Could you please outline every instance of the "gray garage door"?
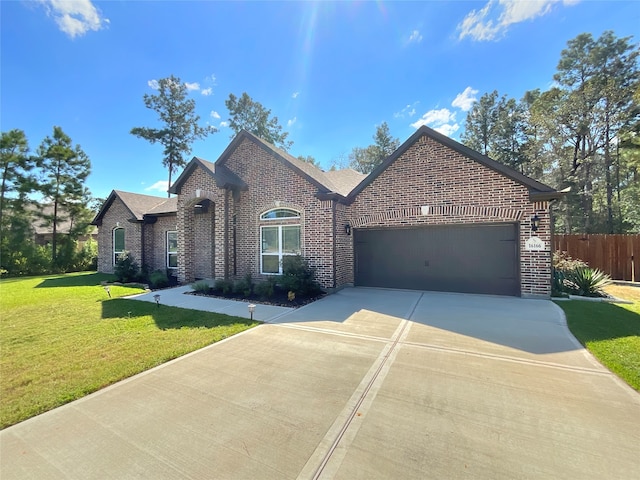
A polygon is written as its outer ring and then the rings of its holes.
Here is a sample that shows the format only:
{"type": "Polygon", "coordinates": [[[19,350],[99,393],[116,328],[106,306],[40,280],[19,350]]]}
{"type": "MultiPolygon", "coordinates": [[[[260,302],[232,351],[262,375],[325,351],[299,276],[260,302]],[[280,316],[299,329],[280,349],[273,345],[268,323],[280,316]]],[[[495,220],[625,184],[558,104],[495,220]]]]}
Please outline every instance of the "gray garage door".
{"type": "Polygon", "coordinates": [[[360,286],[382,287],[483,294],[520,295],[517,231],[515,224],[485,224],[481,225],[453,225],[415,228],[354,229],[355,257],[355,285],[360,286]]]}

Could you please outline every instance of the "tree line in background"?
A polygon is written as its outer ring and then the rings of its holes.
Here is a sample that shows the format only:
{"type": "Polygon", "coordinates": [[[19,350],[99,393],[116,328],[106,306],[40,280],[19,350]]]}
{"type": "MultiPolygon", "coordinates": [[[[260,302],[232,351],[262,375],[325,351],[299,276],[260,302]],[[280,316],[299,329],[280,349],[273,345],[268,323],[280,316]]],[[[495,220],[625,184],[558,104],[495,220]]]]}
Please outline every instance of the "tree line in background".
{"type": "Polygon", "coordinates": [[[11,275],[38,274],[85,270],[95,265],[98,250],[95,242],[87,241],[80,250],[77,240],[88,233],[94,212],[88,208],[92,197],[84,183],[91,170],[91,161],[79,145],[73,145],[72,140],[56,125],[52,135],[45,138],[32,155],[25,132],[18,129],[2,132],[0,142],[0,166],[2,179],[0,190],[0,273],[11,275]],[[35,230],[39,225],[52,231],[50,241],[43,245],[36,243],[35,230]],[[64,232],[59,231],[64,223],[64,232]]]}
{"type": "Polygon", "coordinates": [[[568,42],[567,48],[562,51],[552,86],[547,91],[535,90],[526,92],[519,101],[494,91],[483,95],[468,113],[462,140],[466,145],[529,176],[559,189],[571,188],[566,198],[554,205],[557,233],[638,233],[640,229],[640,75],[638,67],[639,48],[632,44],[630,38],[618,38],[609,30],[596,39],[585,33],[568,42]]]}
{"type": "MultiPolygon", "coordinates": [[[[461,139],[464,144],[524,174],[560,190],[570,189],[565,198],[553,204],[556,231],[567,233],[623,233],[640,231],[640,75],[638,67],[639,50],[629,37],[619,39],[609,30],[596,39],[590,34],[584,33],[569,41],[560,58],[551,88],[545,91],[538,89],[526,92],[520,101],[494,91],[484,94],[468,113],[461,139]]],[[[199,117],[195,116],[193,100],[187,100],[186,85],[173,76],[161,82],[158,96],[145,96],[145,104],[157,111],[165,126],[147,138],[139,133],[145,129],[133,128],[132,133],[154,142],[157,134],[164,136],[164,144],[176,151],[189,144],[188,139],[214,132],[196,128],[199,117]],[[185,109],[175,107],[174,100],[191,111],[189,121],[177,118],[185,109]],[[174,111],[174,119],[166,116],[174,111]],[[191,124],[194,128],[182,128],[191,124]]],[[[288,152],[293,143],[269,109],[244,93],[239,98],[231,93],[225,103],[229,111],[229,126],[235,135],[243,129],[288,152]]],[[[398,148],[400,141],[391,135],[387,123],[377,126],[371,146],[353,148],[351,152],[332,161],[331,169],[349,167],[366,174],[370,173],[398,148]]],[[[165,165],[171,168],[184,167],[187,158],[177,159],[166,149],[165,165]]],[[[299,160],[321,166],[313,156],[298,156],[299,160]]]]}
{"type": "MultiPolygon", "coordinates": [[[[571,188],[565,199],[554,204],[556,231],[568,233],[620,233],[640,231],[640,72],[638,68],[639,51],[629,38],[618,38],[610,31],[595,39],[587,32],[571,40],[561,54],[551,89],[527,91],[520,101],[494,91],[484,94],[468,113],[461,139],[466,145],[522,173],[559,189],[571,188]]],[[[91,196],[84,183],[91,169],[89,158],[59,127],[54,127],[52,136],[43,140],[35,155],[31,155],[26,136],[22,130],[3,131],[1,140],[0,243],[0,273],[21,274],[67,271],[86,268],[95,256],[95,243],[78,252],[76,240],[86,233],[96,208],[90,210],[91,196]],[[34,222],[51,227],[53,233],[50,245],[38,246],[34,240],[34,222]],[[68,234],[59,235],[58,228],[64,222],[69,222],[68,234]],[[43,201],[33,201],[34,195],[43,201]]],[[[130,134],[163,146],[163,164],[169,171],[169,186],[173,175],[187,164],[193,142],[217,131],[216,127],[199,125],[200,118],[195,112],[195,100],[189,99],[186,85],[174,75],[158,81],[158,94],[143,96],[144,105],[158,114],[160,128],[133,127],[130,134]]],[[[288,152],[293,143],[269,109],[244,93],[239,98],[231,93],[225,103],[229,113],[229,125],[234,135],[244,129],[288,152]]],[[[371,146],[353,148],[349,154],[333,160],[331,168],[351,168],[369,174],[398,148],[400,141],[391,135],[387,123],[383,122],[376,129],[371,146]]],[[[320,166],[313,156],[298,156],[299,160],[320,166]]]]}

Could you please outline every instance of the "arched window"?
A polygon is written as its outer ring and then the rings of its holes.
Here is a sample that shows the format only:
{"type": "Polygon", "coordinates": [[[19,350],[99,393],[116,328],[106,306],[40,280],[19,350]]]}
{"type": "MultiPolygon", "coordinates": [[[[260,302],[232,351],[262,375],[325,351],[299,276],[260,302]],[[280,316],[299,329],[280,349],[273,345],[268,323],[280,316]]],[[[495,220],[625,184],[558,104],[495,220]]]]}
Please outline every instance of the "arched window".
{"type": "Polygon", "coordinates": [[[125,250],[125,229],[121,227],[113,229],[113,262],[115,266],[120,256],[125,250]]]}
{"type": "Polygon", "coordinates": [[[300,225],[296,220],[300,220],[300,213],[296,210],[284,208],[278,208],[266,212],[260,215],[260,221],[269,221],[269,225],[260,225],[260,237],[261,245],[260,266],[262,274],[282,274],[282,260],[285,255],[301,255],[301,229],[300,225]]]}
{"type": "Polygon", "coordinates": [[[300,214],[296,210],[285,208],[276,208],[278,209],[273,209],[263,213],[260,217],[261,220],[273,220],[293,218],[300,218],[300,214]]]}

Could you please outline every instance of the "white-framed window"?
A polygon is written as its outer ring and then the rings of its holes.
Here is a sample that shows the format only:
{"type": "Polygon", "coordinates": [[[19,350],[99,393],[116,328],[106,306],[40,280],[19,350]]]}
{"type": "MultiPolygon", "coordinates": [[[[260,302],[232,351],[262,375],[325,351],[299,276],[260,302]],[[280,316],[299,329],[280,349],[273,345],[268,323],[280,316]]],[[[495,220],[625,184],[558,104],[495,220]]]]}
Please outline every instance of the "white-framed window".
{"type": "Polygon", "coordinates": [[[177,231],[166,231],[166,262],[167,268],[173,269],[178,267],[178,236],[177,231]]]}
{"type": "Polygon", "coordinates": [[[276,208],[263,213],[260,217],[261,220],[278,220],[287,219],[300,218],[300,213],[295,210],[287,208],[276,208]]]}
{"type": "Polygon", "coordinates": [[[115,265],[122,254],[125,250],[125,229],[121,227],[118,227],[113,230],[113,264],[115,265]]]}
{"type": "Polygon", "coordinates": [[[261,226],[261,273],[266,274],[282,274],[282,260],[284,256],[291,255],[299,255],[301,252],[300,243],[300,225],[276,225],[272,226],[261,226]]]}

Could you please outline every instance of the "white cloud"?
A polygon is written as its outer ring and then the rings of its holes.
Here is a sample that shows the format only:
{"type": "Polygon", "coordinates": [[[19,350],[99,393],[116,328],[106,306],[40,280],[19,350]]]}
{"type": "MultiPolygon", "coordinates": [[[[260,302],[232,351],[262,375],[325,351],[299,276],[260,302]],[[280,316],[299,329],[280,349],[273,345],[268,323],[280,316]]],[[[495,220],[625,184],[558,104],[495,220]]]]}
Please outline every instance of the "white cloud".
{"type": "Polygon", "coordinates": [[[221,118],[218,112],[216,111],[211,111],[210,115],[212,118],[219,119],[221,118]]]}
{"type": "Polygon", "coordinates": [[[409,43],[419,43],[422,41],[423,37],[419,31],[420,30],[413,30],[409,37],[408,42],[409,43]]]}
{"type": "Polygon", "coordinates": [[[472,106],[477,100],[476,95],[478,94],[478,90],[471,88],[473,87],[467,86],[464,91],[456,96],[452,103],[452,106],[460,109],[465,112],[470,110],[472,106]]]}
{"type": "Polygon", "coordinates": [[[458,124],[455,122],[456,118],[456,112],[453,112],[446,108],[436,109],[427,112],[417,121],[410,125],[416,129],[424,125],[428,126],[448,136],[452,134],[460,128],[458,124]]]}
{"type": "Polygon", "coordinates": [[[556,3],[568,6],[575,5],[580,0],[489,0],[482,9],[470,11],[458,26],[460,40],[468,36],[477,41],[486,41],[499,39],[506,33],[511,25],[536,18],[548,14],[556,3]]]}
{"type": "Polygon", "coordinates": [[[440,133],[449,137],[454,133],[460,128],[458,124],[456,123],[452,125],[448,124],[447,124],[436,127],[434,127],[434,130],[438,131],[440,133]]]}
{"type": "Polygon", "coordinates": [[[397,112],[394,113],[394,118],[405,118],[406,116],[411,117],[416,114],[416,106],[421,102],[417,101],[413,103],[406,105],[401,111],[397,112]]]}
{"type": "Polygon", "coordinates": [[[192,83],[186,82],[185,83],[185,87],[188,88],[186,89],[191,91],[195,90],[199,90],[200,88],[200,84],[197,82],[192,83]]]}
{"type": "Polygon", "coordinates": [[[414,128],[418,128],[423,125],[439,126],[450,122],[455,121],[455,113],[446,108],[444,108],[437,110],[431,110],[425,113],[420,119],[410,125],[414,127],[414,128]]]}
{"type": "Polygon", "coordinates": [[[222,128],[228,127],[229,123],[226,121],[221,121],[219,125],[222,128]]]}
{"type": "Polygon", "coordinates": [[[209,88],[203,89],[201,90],[201,94],[205,96],[209,96],[212,95],[212,89],[210,86],[209,88]]]}
{"type": "Polygon", "coordinates": [[[292,118],[294,119],[289,119],[287,122],[287,127],[290,127],[296,123],[297,119],[297,117],[292,118]]]}
{"type": "Polygon", "coordinates": [[[295,92],[292,94],[292,98],[295,99],[299,96],[299,92],[295,92]]]}
{"type": "Polygon", "coordinates": [[[153,79],[147,82],[149,87],[155,90],[158,90],[159,88],[159,84],[157,80],[153,79]]]}
{"type": "Polygon", "coordinates": [[[109,24],[109,19],[103,17],[100,11],[94,6],[90,0],[39,0],[44,6],[48,15],[54,18],[60,30],[72,38],[78,36],[82,36],[89,31],[96,31],[100,30],[109,24]]]}
{"type": "Polygon", "coordinates": [[[215,86],[217,85],[216,81],[217,79],[215,75],[216,74],[211,74],[211,75],[206,77],[205,79],[206,81],[211,83],[215,86]]]}
{"type": "Polygon", "coordinates": [[[156,191],[160,192],[165,193],[168,191],[168,181],[166,180],[161,180],[156,182],[143,190],[148,191],[156,191]]]}

